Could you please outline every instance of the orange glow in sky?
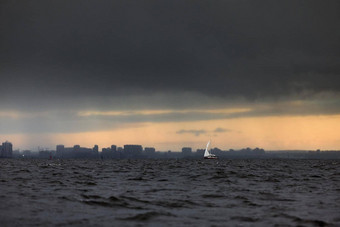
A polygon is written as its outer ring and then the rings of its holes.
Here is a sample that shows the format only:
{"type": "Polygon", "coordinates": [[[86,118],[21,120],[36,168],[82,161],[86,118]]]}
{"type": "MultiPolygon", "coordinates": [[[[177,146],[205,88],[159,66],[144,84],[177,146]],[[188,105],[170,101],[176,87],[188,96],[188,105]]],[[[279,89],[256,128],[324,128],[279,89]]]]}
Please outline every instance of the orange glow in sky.
{"type": "Polygon", "coordinates": [[[340,139],[339,135],[340,127],[340,115],[324,115],[322,116],[310,116],[258,117],[186,122],[146,123],[127,124],[125,127],[102,131],[74,133],[63,133],[31,134],[27,135],[19,134],[6,135],[6,139],[10,140],[14,144],[16,148],[25,147],[32,143],[37,144],[47,143],[46,146],[51,149],[55,149],[55,145],[60,144],[71,146],[78,144],[85,147],[93,147],[94,144],[98,144],[100,148],[107,147],[113,144],[119,146],[126,144],[140,144],[144,147],[155,147],[157,150],[164,151],[170,150],[175,151],[180,151],[182,147],[189,146],[194,149],[203,148],[208,140],[212,140],[212,147],[217,147],[224,150],[249,147],[253,148],[258,147],[268,150],[283,149],[309,149],[314,150],[318,149],[327,150],[333,149],[338,150],[340,147],[340,139]],[[188,132],[191,130],[203,130],[203,133],[196,134],[188,132]],[[216,128],[225,129],[219,131],[216,128]],[[185,132],[180,133],[181,130],[185,132]]]}

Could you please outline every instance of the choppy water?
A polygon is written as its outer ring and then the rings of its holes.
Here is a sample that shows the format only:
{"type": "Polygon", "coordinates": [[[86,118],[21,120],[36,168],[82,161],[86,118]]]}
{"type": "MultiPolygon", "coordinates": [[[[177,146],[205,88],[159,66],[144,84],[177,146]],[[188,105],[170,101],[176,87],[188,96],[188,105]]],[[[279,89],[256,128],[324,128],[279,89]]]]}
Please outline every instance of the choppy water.
{"type": "Polygon", "coordinates": [[[0,216],[1,226],[71,225],[76,226],[134,226],[138,225],[157,226],[295,226],[340,226],[340,161],[301,160],[133,160],[0,160],[0,216]]]}

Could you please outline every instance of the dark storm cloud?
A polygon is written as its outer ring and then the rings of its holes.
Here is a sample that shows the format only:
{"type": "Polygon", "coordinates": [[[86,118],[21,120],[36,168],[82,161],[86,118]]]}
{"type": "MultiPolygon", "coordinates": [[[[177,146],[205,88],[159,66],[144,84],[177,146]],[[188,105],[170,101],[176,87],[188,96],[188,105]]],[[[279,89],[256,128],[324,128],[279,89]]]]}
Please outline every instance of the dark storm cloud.
{"type": "Polygon", "coordinates": [[[213,97],[244,97],[250,100],[261,98],[276,98],[305,92],[340,92],[340,32],[340,1],[240,1],[1,1],[0,10],[0,70],[2,95],[0,101],[8,106],[23,105],[30,99],[36,108],[42,103],[47,106],[70,102],[77,105],[75,100],[123,96],[129,94],[151,94],[155,92],[194,92],[213,97]]]}

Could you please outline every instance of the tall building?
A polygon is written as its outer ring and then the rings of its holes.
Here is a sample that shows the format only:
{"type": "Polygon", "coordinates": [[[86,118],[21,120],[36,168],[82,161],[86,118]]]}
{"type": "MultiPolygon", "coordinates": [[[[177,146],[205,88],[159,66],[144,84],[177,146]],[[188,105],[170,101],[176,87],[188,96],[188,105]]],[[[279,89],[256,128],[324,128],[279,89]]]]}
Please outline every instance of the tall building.
{"type": "Polygon", "coordinates": [[[12,143],[11,143],[7,141],[3,143],[2,144],[0,151],[0,157],[6,158],[10,158],[12,157],[13,149],[12,143]]]}
{"type": "Polygon", "coordinates": [[[60,158],[63,157],[65,148],[64,145],[57,145],[56,148],[56,156],[60,158]]]}
{"type": "Polygon", "coordinates": [[[99,149],[98,145],[94,145],[93,149],[92,149],[94,153],[98,153],[99,149]]]}

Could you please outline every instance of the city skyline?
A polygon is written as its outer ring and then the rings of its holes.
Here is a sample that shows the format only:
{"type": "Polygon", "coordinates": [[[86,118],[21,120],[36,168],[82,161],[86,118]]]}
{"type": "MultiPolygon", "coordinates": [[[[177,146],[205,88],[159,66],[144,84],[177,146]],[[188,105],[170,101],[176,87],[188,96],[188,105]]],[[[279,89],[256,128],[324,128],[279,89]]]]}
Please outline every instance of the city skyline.
{"type": "MultiPolygon", "coordinates": [[[[145,152],[149,152],[168,153],[168,152],[181,153],[191,151],[188,153],[195,152],[203,152],[205,149],[205,147],[195,147],[185,146],[175,150],[171,150],[169,149],[165,150],[161,150],[156,147],[152,146],[146,146],[142,144],[130,143],[119,146],[121,145],[112,144],[108,146],[99,146],[95,144],[91,146],[84,146],[80,144],[67,145],[63,144],[57,144],[52,147],[45,147],[39,146],[32,148],[21,149],[17,147],[11,142],[6,140],[6,141],[2,143],[2,147],[0,144],[0,151],[4,148],[8,154],[8,152],[12,153],[12,151],[19,153],[32,152],[36,153],[43,152],[58,152],[58,150],[73,151],[79,150],[88,152],[89,151],[94,151],[97,153],[105,153],[109,151],[119,152],[123,152],[130,147],[138,147],[138,150],[145,152]]],[[[293,149],[289,150],[285,149],[271,150],[266,150],[260,147],[254,147],[230,148],[223,148],[215,146],[211,146],[210,147],[209,150],[216,150],[225,152],[236,151],[234,152],[243,151],[250,151],[257,150],[269,152],[285,152],[289,153],[302,152],[316,152],[320,153],[335,152],[338,154],[340,150],[326,150],[318,149],[314,150],[310,149],[293,149]]],[[[208,142],[211,145],[211,141],[208,142]]],[[[7,155],[2,156],[6,157],[7,155]]],[[[10,157],[11,155],[7,156],[10,157]]]]}
{"type": "Polygon", "coordinates": [[[86,1],[35,1],[23,2],[1,1],[0,25],[2,29],[0,37],[0,139],[11,141],[18,149],[30,149],[38,146],[52,148],[57,144],[91,146],[109,147],[112,143],[121,146],[125,144],[143,144],[163,151],[179,150],[183,147],[202,148],[211,139],[213,146],[225,149],[235,149],[260,147],[266,150],[340,150],[340,110],[340,34],[339,1],[286,1],[282,2],[258,1],[174,1],[158,2],[86,1]]]}
{"type": "MultiPolygon", "coordinates": [[[[204,155],[206,148],[194,149],[190,147],[182,147],[181,151],[172,151],[162,152],[153,147],[143,147],[143,145],[131,144],[126,144],[122,147],[118,147],[114,145],[100,149],[97,144],[90,148],[77,145],[69,147],[61,144],[56,145],[55,149],[39,149],[38,151],[24,150],[13,150],[13,144],[7,141],[0,144],[0,158],[27,159],[46,159],[50,160],[55,159],[93,159],[97,160],[128,159],[196,159],[202,159],[204,155]]],[[[224,150],[216,147],[208,148],[208,149],[215,157],[223,159],[305,159],[331,159],[335,160],[340,158],[340,150],[308,150],[293,150],[266,151],[263,149],[258,147],[254,149],[246,148],[235,150],[234,149],[224,150]]]]}

